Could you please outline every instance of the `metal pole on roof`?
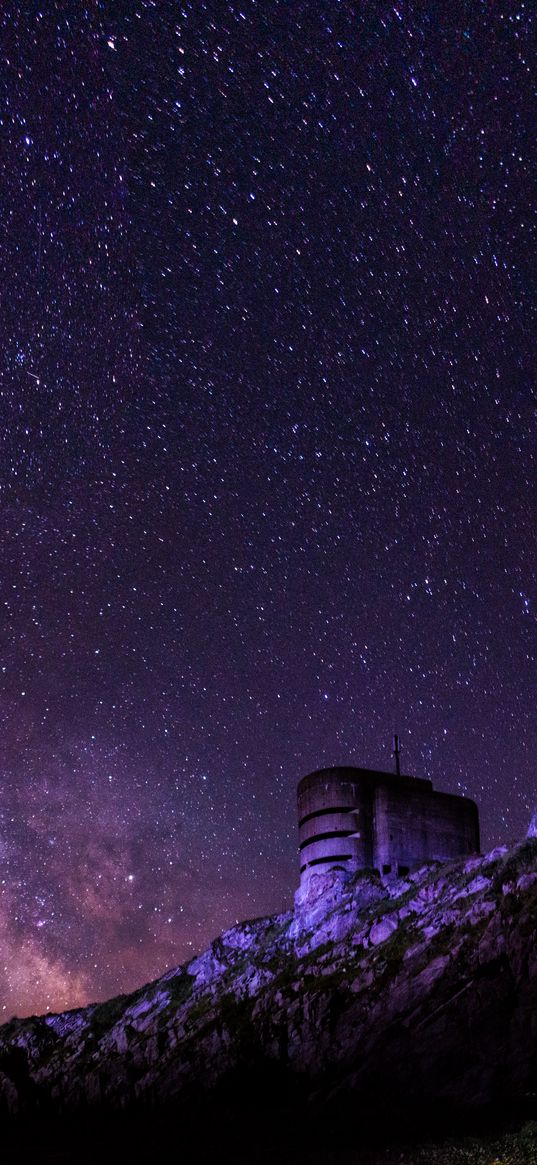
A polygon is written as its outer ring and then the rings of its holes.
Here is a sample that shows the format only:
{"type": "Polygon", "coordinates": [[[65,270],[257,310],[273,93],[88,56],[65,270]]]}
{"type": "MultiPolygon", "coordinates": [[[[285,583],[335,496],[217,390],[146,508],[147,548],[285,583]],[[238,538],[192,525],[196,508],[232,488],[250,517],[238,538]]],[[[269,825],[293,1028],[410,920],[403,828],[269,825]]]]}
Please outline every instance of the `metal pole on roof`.
{"type": "Polygon", "coordinates": [[[401,775],[400,762],[400,756],[399,737],[396,733],[394,736],[394,750],[393,754],[395,759],[395,767],[396,773],[399,777],[401,775]]]}

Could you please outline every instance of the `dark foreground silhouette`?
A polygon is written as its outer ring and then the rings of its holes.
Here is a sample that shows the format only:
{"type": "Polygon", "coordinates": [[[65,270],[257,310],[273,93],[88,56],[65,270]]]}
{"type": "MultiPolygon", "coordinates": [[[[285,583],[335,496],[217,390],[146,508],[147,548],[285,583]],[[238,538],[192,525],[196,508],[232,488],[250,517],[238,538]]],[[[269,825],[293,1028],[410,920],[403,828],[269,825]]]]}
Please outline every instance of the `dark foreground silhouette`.
{"type": "Polygon", "coordinates": [[[209,1107],[195,1105],[186,1110],[158,1112],[134,1111],[122,1114],[82,1113],[61,1120],[55,1117],[9,1122],[2,1128],[2,1165],[128,1165],[187,1165],[217,1163],[221,1165],[508,1165],[534,1165],[537,1161],[537,1119],[529,1120],[530,1111],[509,1114],[484,1112],[470,1122],[461,1121],[458,1114],[403,1112],[371,1112],[368,1120],[357,1120],[352,1107],[316,1113],[309,1107],[296,1107],[289,1098],[288,1104],[260,1104],[244,1090],[241,1107],[223,1096],[209,1107]]]}

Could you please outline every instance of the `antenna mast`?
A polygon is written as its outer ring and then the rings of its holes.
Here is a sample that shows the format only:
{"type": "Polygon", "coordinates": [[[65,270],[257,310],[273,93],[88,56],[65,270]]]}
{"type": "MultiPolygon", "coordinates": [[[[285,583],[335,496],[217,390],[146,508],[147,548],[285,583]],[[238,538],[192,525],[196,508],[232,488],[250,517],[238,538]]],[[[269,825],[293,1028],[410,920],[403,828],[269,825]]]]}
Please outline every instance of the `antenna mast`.
{"type": "Polygon", "coordinates": [[[394,750],[393,754],[395,759],[395,769],[397,776],[401,776],[400,761],[400,756],[399,737],[396,733],[394,736],[394,750]]]}

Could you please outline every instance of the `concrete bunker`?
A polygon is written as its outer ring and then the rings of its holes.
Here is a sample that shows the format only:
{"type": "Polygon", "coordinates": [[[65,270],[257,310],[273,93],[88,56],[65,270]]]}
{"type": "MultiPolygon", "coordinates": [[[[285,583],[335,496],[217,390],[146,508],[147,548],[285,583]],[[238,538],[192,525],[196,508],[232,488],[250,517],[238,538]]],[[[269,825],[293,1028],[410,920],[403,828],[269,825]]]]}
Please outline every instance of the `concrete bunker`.
{"type": "Polygon", "coordinates": [[[350,872],[370,868],[386,876],[404,876],[430,860],[444,861],[480,852],[479,815],[475,802],[462,796],[434,791],[431,780],[357,767],[333,767],[319,770],[309,774],[300,781],[297,788],[301,890],[306,890],[313,873],[326,872],[337,867],[350,872]]]}

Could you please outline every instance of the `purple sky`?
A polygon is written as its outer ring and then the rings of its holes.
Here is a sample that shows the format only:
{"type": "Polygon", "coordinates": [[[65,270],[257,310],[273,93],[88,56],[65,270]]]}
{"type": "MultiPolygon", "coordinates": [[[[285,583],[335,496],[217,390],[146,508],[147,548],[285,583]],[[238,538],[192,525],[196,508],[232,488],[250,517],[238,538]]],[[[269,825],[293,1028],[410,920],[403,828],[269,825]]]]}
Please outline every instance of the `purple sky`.
{"type": "Polygon", "coordinates": [[[85,1002],[133,988],[183,960],[234,920],[283,908],[297,884],[294,785],[306,771],[335,762],[391,767],[391,733],[402,735],[404,769],[479,801],[485,847],[523,835],[536,794],[535,313],[535,84],[529,61],[535,15],[530,4],[439,0],[438,4],[268,0],[226,4],[95,0],[87,5],[2,5],[1,376],[1,582],[0,1001],[5,1017],[85,1002]]]}

